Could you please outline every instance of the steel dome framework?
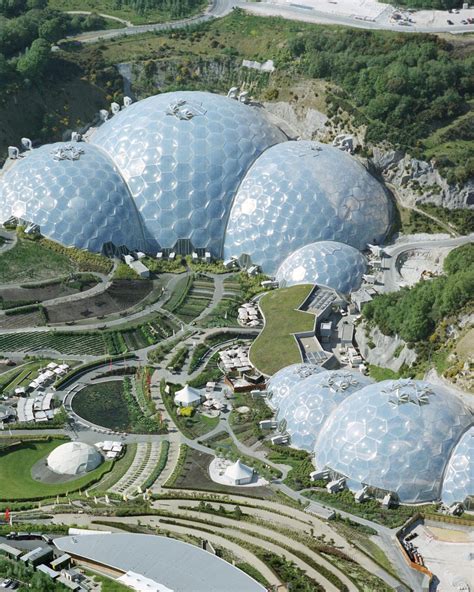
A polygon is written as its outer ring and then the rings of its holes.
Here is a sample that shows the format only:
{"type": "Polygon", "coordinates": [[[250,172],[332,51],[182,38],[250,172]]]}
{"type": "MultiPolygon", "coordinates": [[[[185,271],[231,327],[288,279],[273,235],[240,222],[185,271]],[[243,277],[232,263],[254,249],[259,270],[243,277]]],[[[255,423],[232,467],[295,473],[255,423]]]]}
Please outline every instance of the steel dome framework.
{"type": "Polygon", "coordinates": [[[320,366],[309,363],[296,363],[281,369],[277,372],[268,380],[267,385],[268,400],[270,405],[275,409],[279,408],[281,402],[286,396],[290,394],[293,387],[305,379],[315,374],[320,374],[323,370],[320,366]]]}
{"type": "Polygon", "coordinates": [[[378,489],[395,493],[402,502],[413,503],[433,501],[440,498],[443,473],[451,453],[461,435],[472,423],[472,414],[461,401],[444,389],[421,381],[406,380],[380,382],[363,388],[344,400],[331,414],[321,430],[315,445],[316,466],[320,469],[326,468],[346,477],[349,488],[356,490],[365,485],[378,489]]]}
{"type": "Polygon", "coordinates": [[[225,258],[243,253],[251,255],[253,262],[261,266],[266,273],[274,274],[282,261],[294,250],[316,241],[332,240],[348,244],[360,250],[365,249],[368,243],[382,242],[389,228],[391,209],[387,194],[381,184],[354,158],[338,149],[321,143],[308,141],[283,142],[265,151],[252,166],[243,181],[234,200],[226,233],[224,252],[225,258]]]}
{"type": "Polygon", "coordinates": [[[329,287],[347,295],[358,289],[362,282],[362,277],[367,269],[367,263],[365,257],[355,248],[345,244],[332,241],[322,241],[306,245],[295,251],[285,259],[278,269],[276,279],[281,287],[285,287],[300,284],[317,284],[329,287]]]}
{"type": "Polygon", "coordinates": [[[100,252],[104,243],[113,242],[118,246],[126,245],[130,248],[145,248],[145,237],[141,222],[127,187],[112,160],[100,149],[88,143],[54,143],[28,152],[0,178],[0,224],[12,217],[24,219],[40,226],[44,235],[65,245],[100,252]]]}
{"type": "Polygon", "coordinates": [[[282,426],[291,437],[291,445],[308,451],[312,453],[319,432],[330,414],[342,401],[358,390],[372,383],[372,379],[366,377],[359,372],[347,370],[329,370],[320,373],[314,374],[294,385],[286,396],[280,400],[277,420],[282,422],[282,426]]]}
{"type": "Polygon", "coordinates": [[[449,506],[455,503],[461,503],[465,504],[470,508],[473,504],[469,498],[474,498],[474,427],[471,427],[468,431],[464,433],[455,448],[450,458],[445,472],[442,489],[442,502],[449,506]]]}

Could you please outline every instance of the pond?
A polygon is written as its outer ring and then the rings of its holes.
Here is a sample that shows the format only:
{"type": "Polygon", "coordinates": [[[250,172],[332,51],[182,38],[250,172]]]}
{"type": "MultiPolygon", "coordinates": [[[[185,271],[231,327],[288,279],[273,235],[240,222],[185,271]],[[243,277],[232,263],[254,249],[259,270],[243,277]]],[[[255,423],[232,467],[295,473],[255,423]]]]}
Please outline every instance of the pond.
{"type": "Polygon", "coordinates": [[[101,383],[93,384],[87,386],[77,393],[72,400],[72,407],[75,413],[85,420],[115,431],[130,431],[132,422],[124,395],[123,390],[123,384],[121,380],[114,380],[101,383]]]}

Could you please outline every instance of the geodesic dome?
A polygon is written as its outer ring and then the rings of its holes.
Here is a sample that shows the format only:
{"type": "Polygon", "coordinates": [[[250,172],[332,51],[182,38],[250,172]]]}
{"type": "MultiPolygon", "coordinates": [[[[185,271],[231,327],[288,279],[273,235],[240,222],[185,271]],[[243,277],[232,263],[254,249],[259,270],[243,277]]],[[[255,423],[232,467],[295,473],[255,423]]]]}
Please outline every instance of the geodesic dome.
{"type": "MultiPolygon", "coordinates": [[[[471,427],[468,431],[464,433],[454,449],[447,466],[443,481],[441,498],[444,504],[450,506],[455,503],[465,503],[469,497],[474,497],[474,427],[471,427]]],[[[469,501],[466,505],[470,506],[469,501]]]]}
{"type": "Polygon", "coordinates": [[[391,206],[384,188],[356,159],[337,148],[311,141],[292,141],[278,144],[264,152],[251,167],[240,186],[232,207],[227,228],[224,249],[224,258],[245,253],[251,256],[253,263],[260,265],[265,273],[274,273],[280,264],[292,251],[315,241],[331,240],[348,244],[360,250],[364,249],[368,243],[380,243],[389,229],[391,214],[391,206]]]}
{"type": "Polygon", "coordinates": [[[389,380],[364,387],[343,401],[331,414],[321,430],[315,445],[315,458],[318,469],[327,469],[346,477],[347,485],[355,491],[366,485],[379,490],[394,492],[401,502],[414,503],[434,501],[440,498],[443,473],[450,455],[460,436],[472,422],[472,414],[459,399],[444,389],[422,381],[408,380],[389,380]]]}
{"type": "Polygon", "coordinates": [[[365,257],[355,248],[345,244],[333,241],[321,241],[306,245],[290,254],[279,267],[276,275],[276,279],[281,287],[286,287],[298,284],[316,284],[326,286],[348,295],[359,288],[362,282],[362,277],[368,267],[365,257]]]}
{"type": "Polygon", "coordinates": [[[112,161],[98,147],[85,143],[54,143],[26,152],[23,157],[4,173],[0,180],[0,224],[13,216],[39,225],[44,235],[65,245],[100,252],[104,243],[111,241],[118,246],[126,244],[129,248],[144,248],[144,235],[141,223],[126,185],[112,161]]]}
{"type": "Polygon", "coordinates": [[[278,409],[281,401],[285,397],[290,393],[293,386],[312,375],[324,371],[320,366],[309,363],[296,363],[278,370],[267,382],[268,401],[273,409],[278,409]]]}
{"type": "Polygon", "coordinates": [[[285,139],[284,134],[267,120],[263,112],[232,99],[207,92],[181,91],[156,95],[131,105],[103,124],[90,139],[113,158],[127,183],[139,211],[156,244],[149,247],[173,248],[179,239],[189,239],[195,247],[208,249],[214,256],[222,256],[225,229],[233,198],[241,180],[252,163],[267,148],[285,139]]]}
{"type": "Polygon", "coordinates": [[[47,458],[47,466],[54,472],[66,475],[79,475],[91,471],[100,465],[103,459],[101,455],[95,447],[82,442],[69,442],[59,446],[52,451],[47,458]]]}
{"type": "Polygon", "coordinates": [[[352,394],[363,387],[373,383],[373,380],[356,371],[348,370],[328,370],[310,376],[294,385],[291,390],[280,402],[277,419],[282,424],[282,428],[291,436],[291,446],[303,449],[312,452],[319,432],[332,411],[344,400],[352,394]]]}

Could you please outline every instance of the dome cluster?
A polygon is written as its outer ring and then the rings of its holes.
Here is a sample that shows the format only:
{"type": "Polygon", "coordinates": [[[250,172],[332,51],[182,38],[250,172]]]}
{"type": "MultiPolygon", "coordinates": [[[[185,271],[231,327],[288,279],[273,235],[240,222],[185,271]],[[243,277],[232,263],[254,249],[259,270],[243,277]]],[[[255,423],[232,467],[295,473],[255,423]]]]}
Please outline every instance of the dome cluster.
{"type": "Polygon", "coordinates": [[[362,250],[370,243],[382,242],[390,223],[390,205],[384,189],[356,159],[338,149],[318,142],[299,141],[281,143],[267,150],[253,165],[244,179],[234,200],[227,228],[224,249],[225,258],[240,253],[250,254],[254,263],[259,265],[268,273],[275,273],[281,261],[296,249],[317,241],[338,241],[362,250]]]}
{"type": "Polygon", "coordinates": [[[293,392],[295,386],[305,379],[313,375],[322,372],[322,368],[318,365],[305,363],[296,363],[283,368],[274,374],[267,383],[267,390],[269,403],[274,409],[278,409],[282,400],[293,392]]]}
{"type": "MultiPolygon", "coordinates": [[[[430,502],[441,499],[448,505],[457,502],[465,503],[466,499],[474,494],[472,461],[474,434],[472,413],[458,398],[442,388],[422,381],[401,379],[373,383],[371,379],[347,370],[309,372],[307,377],[294,380],[296,364],[281,370],[270,379],[267,389],[270,393],[270,403],[276,410],[280,428],[289,434],[292,445],[314,453],[315,464],[318,470],[327,470],[333,478],[345,477],[348,488],[357,491],[366,485],[377,493],[392,492],[401,502],[410,503],[430,502]],[[278,394],[276,399],[272,396],[274,391],[278,394]]],[[[304,373],[304,368],[298,368],[299,372],[304,373]]]]}
{"type": "Polygon", "coordinates": [[[310,451],[314,449],[317,435],[330,414],[339,404],[356,391],[366,385],[371,384],[372,380],[355,371],[347,370],[337,370],[335,371],[323,371],[312,375],[299,382],[292,391],[290,395],[283,398],[278,409],[277,420],[281,420],[282,426],[291,438],[291,444],[296,447],[310,451]]]}
{"type": "Polygon", "coordinates": [[[362,277],[367,269],[367,263],[364,256],[355,248],[345,244],[332,241],[322,241],[306,245],[295,251],[286,258],[280,266],[276,274],[276,279],[281,287],[287,287],[298,284],[317,284],[329,287],[342,293],[348,294],[358,289],[362,282],[362,277]]]}
{"type": "Polygon", "coordinates": [[[345,245],[330,257],[327,251],[316,256],[311,249],[303,255],[309,257],[308,270],[321,263],[321,277],[345,284],[357,283],[362,262],[358,260],[352,275],[346,271],[345,256],[351,263],[356,258],[347,245],[363,250],[367,243],[382,241],[390,224],[390,204],[383,188],[356,159],[334,147],[314,142],[286,141],[286,136],[267,119],[263,110],[226,97],[204,92],[181,91],[153,96],[124,108],[100,126],[90,137],[88,142],[58,143],[27,152],[0,177],[0,223],[13,216],[39,225],[43,234],[66,245],[98,251],[107,243],[153,253],[162,248],[188,254],[193,249],[202,249],[219,258],[246,254],[267,273],[274,273],[285,258],[294,250],[317,241],[339,241],[345,245]],[[340,272],[334,272],[333,260],[342,265],[340,272]]]}

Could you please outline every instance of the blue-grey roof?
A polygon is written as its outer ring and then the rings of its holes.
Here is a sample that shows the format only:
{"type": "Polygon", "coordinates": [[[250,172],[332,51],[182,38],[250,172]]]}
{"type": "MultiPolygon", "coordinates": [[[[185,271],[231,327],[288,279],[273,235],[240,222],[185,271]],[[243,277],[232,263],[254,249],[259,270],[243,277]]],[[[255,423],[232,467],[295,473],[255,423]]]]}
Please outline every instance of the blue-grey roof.
{"type": "Polygon", "coordinates": [[[132,571],[147,577],[177,592],[264,592],[265,588],[239,569],[210,553],[196,546],[167,537],[141,534],[113,533],[61,537],[54,540],[55,547],[73,556],[79,556],[111,567],[123,572],[132,571]]]}
{"type": "Polygon", "coordinates": [[[291,445],[308,451],[312,453],[319,432],[330,414],[341,402],[358,390],[374,382],[373,380],[357,371],[345,370],[330,370],[315,374],[295,384],[288,394],[280,401],[277,420],[284,422],[284,428],[291,438],[291,445]]]}
{"type": "Polygon", "coordinates": [[[391,208],[388,197],[382,185],[353,157],[336,148],[316,142],[299,141],[281,143],[266,150],[254,163],[245,177],[234,200],[227,229],[224,250],[224,258],[245,253],[251,255],[253,262],[261,266],[266,273],[274,273],[282,261],[294,250],[315,241],[330,240],[345,243],[362,250],[370,243],[382,242],[390,226],[391,208]]]}
{"type": "Polygon", "coordinates": [[[306,245],[290,254],[279,267],[276,275],[276,279],[281,287],[286,287],[298,284],[316,284],[326,286],[336,290],[344,294],[348,294],[358,289],[362,282],[362,277],[367,268],[367,263],[362,253],[353,247],[345,244],[333,241],[321,241],[306,245]]]}
{"type": "Polygon", "coordinates": [[[139,248],[144,246],[144,236],[140,220],[127,187],[114,164],[105,153],[95,146],[85,143],[54,143],[25,153],[23,157],[4,173],[0,181],[0,224],[13,216],[40,225],[42,234],[65,245],[100,252],[104,243],[111,241],[117,246],[126,245],[130,248],[139,248]]]}
{"type": "Polygon", "coordinates": [[[156,95],[138,102],[123,110],[101,126],[90,140],[105,150],[115,161],[127,183],[148,229],[159,245],[165,248],[172,248],[178,239],[190,239],[195,247],[207,248],[214,256],[222,256],[225,227],[234,196],[240,182],[255,159],[270,146],[285,139],[284,134],[269,122],[262,111],[229,98],[206,92],[181,91],[156,95]]]}
{"type": "Polygon", "coordinates": [[[380,382],[363,388],[344,400],[331,414],[321,430],[315,445],[315,458],[318,469],[328,468],[346,477],[349,487],[357,490],[363,485],[395,493],[402,502],[412,503],[427,502],[440,499],[442,479],[445,467],[453,449],[462,434],[472,422],[472,414],[459,399],[443,388],[422,381],[401,379],[380,382]]]}
{"type": "Polygon", "coordinates": [[[442,501],[449,506],[458,502],[463,503],[468,497],[474,497],[474,425],[461,437],[452,454],[446,469],[442,489],[442,501]]]}

